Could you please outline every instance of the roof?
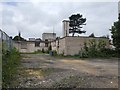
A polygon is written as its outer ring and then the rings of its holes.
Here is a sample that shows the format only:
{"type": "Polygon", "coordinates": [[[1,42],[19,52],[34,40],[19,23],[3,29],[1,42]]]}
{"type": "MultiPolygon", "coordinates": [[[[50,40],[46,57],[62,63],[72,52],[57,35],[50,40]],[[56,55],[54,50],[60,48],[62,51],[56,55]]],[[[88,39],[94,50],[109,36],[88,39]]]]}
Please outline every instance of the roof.
{"type": "Polygon", "coordinates": [[[44,33],[41,35],[46,34],[55,34],[56,36],[56,33],[44,33]]]}
{"type": "Polygon", "coordinates": [[[38,42],[43,43],[48,42],[50,41],[13,41],[17,43],[24,42],[29,42],[33,43],[38,42]]]}
{"type": "Polygon", "coordinates": [[[74,37],[86,38],[100,38],[107,39],[109,38],[101,37],[95,37],[83,36],[73,36],[75,37],[71,36],[66,36],[58,39],[63,39],[67,37],[71,37],[76,38],[74,37]]]}
{"type": "Polygon", "coordinates": [[[69,22],[69,20],[64,20],[61,22],[69,22]]]}

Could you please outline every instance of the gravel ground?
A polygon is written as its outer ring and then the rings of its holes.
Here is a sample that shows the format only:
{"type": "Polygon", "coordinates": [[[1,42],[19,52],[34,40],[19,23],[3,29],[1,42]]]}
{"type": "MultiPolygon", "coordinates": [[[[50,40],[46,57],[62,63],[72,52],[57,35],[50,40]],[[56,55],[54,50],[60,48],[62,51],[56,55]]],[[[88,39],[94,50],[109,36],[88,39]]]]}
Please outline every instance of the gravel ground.
{"type": "Polygon", "coordinates": [[[16,87],[23,88],[118,88],[118,60],[114,58],[115,59],[82,59],[64,58],[55,58],[50,56],[46,54],[21,54],[22,58],[21,61],[21,65],[19,69],[18,82],[18,86],[16,87]]]}

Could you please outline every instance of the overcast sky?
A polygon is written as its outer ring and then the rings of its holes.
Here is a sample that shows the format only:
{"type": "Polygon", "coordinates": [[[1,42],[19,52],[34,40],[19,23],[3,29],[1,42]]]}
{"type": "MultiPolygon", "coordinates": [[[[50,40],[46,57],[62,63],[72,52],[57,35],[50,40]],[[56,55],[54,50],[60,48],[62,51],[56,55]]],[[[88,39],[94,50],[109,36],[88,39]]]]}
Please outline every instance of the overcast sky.
{"type": "Polygon", "coordinates": [[[42,36],[42,33],[47,32],[53,32],[53,28],[55,33],[56,31],[57,36],[61,36],[63,35],[62,22],[63,20],[68,19],[73,14],[81,13],[87,20],[86,22],[86,26],[83,27],[86,32],[87,33],[81,35],[89,35],[92,33],[94,33],[96,37],[97,36],[110,35],[109,29],[110,29],[112,24],[117,20],[118,14],[118,3],[116,2],[36,2],[30,1],[32,2],[1,2],[0,5],[0,13],[0,18],[2,22],[0,24],[1,27],[0,28],[4,31],[10,36],[14,36],[18,34],[18,31],[20,31],[23,37],[27,39],[27,38],[32,37],[38,38],[42,36]]]}

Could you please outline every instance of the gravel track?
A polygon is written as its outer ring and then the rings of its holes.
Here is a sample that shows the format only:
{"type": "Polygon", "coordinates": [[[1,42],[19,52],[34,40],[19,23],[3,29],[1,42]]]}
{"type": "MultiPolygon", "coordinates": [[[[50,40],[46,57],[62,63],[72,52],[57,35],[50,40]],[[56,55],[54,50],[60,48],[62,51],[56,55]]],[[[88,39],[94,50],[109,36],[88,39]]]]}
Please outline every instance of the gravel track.
{"type": "Polygon", "coordinates": [[[22,58],[21,61],[21,65],[19,69],[18,82],[19,83],[17,87],[22,88],[118,88],[118,60],[114,58],[114,60],[110,59],[82,59],[64,58],[58,58],[52,57],[46,54],[21,54],[22,58]]]}

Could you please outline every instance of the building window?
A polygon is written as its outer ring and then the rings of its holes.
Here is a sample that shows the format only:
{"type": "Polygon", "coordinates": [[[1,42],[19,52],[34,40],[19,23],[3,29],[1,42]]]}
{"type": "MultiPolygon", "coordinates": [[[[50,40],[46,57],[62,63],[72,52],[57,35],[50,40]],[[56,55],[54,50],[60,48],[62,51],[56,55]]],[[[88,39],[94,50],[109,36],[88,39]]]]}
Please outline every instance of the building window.
{"type": "Polygon", "coordinates": [[[35,43],[35,47],[40,47],[40,42],[36,41],[35,43]]]}
{"type": "Polygon", "coordinates": [[[21,42],[21,49],[27,49],[27,42],[21,42]]]}
{"type": "Polygon", "coordinates": [[[48,43],[45,43],[45,47],[48,47],[48,43]]]}
{"type": "Polygon", "coordinates": [[[45,41],[48,41],[48,39],[45,39],[45,41]]]}
{"type": "Polygon", "coordinates": [[[45,39],[45,47],[48,47],[48,39],[45,39]]]}

